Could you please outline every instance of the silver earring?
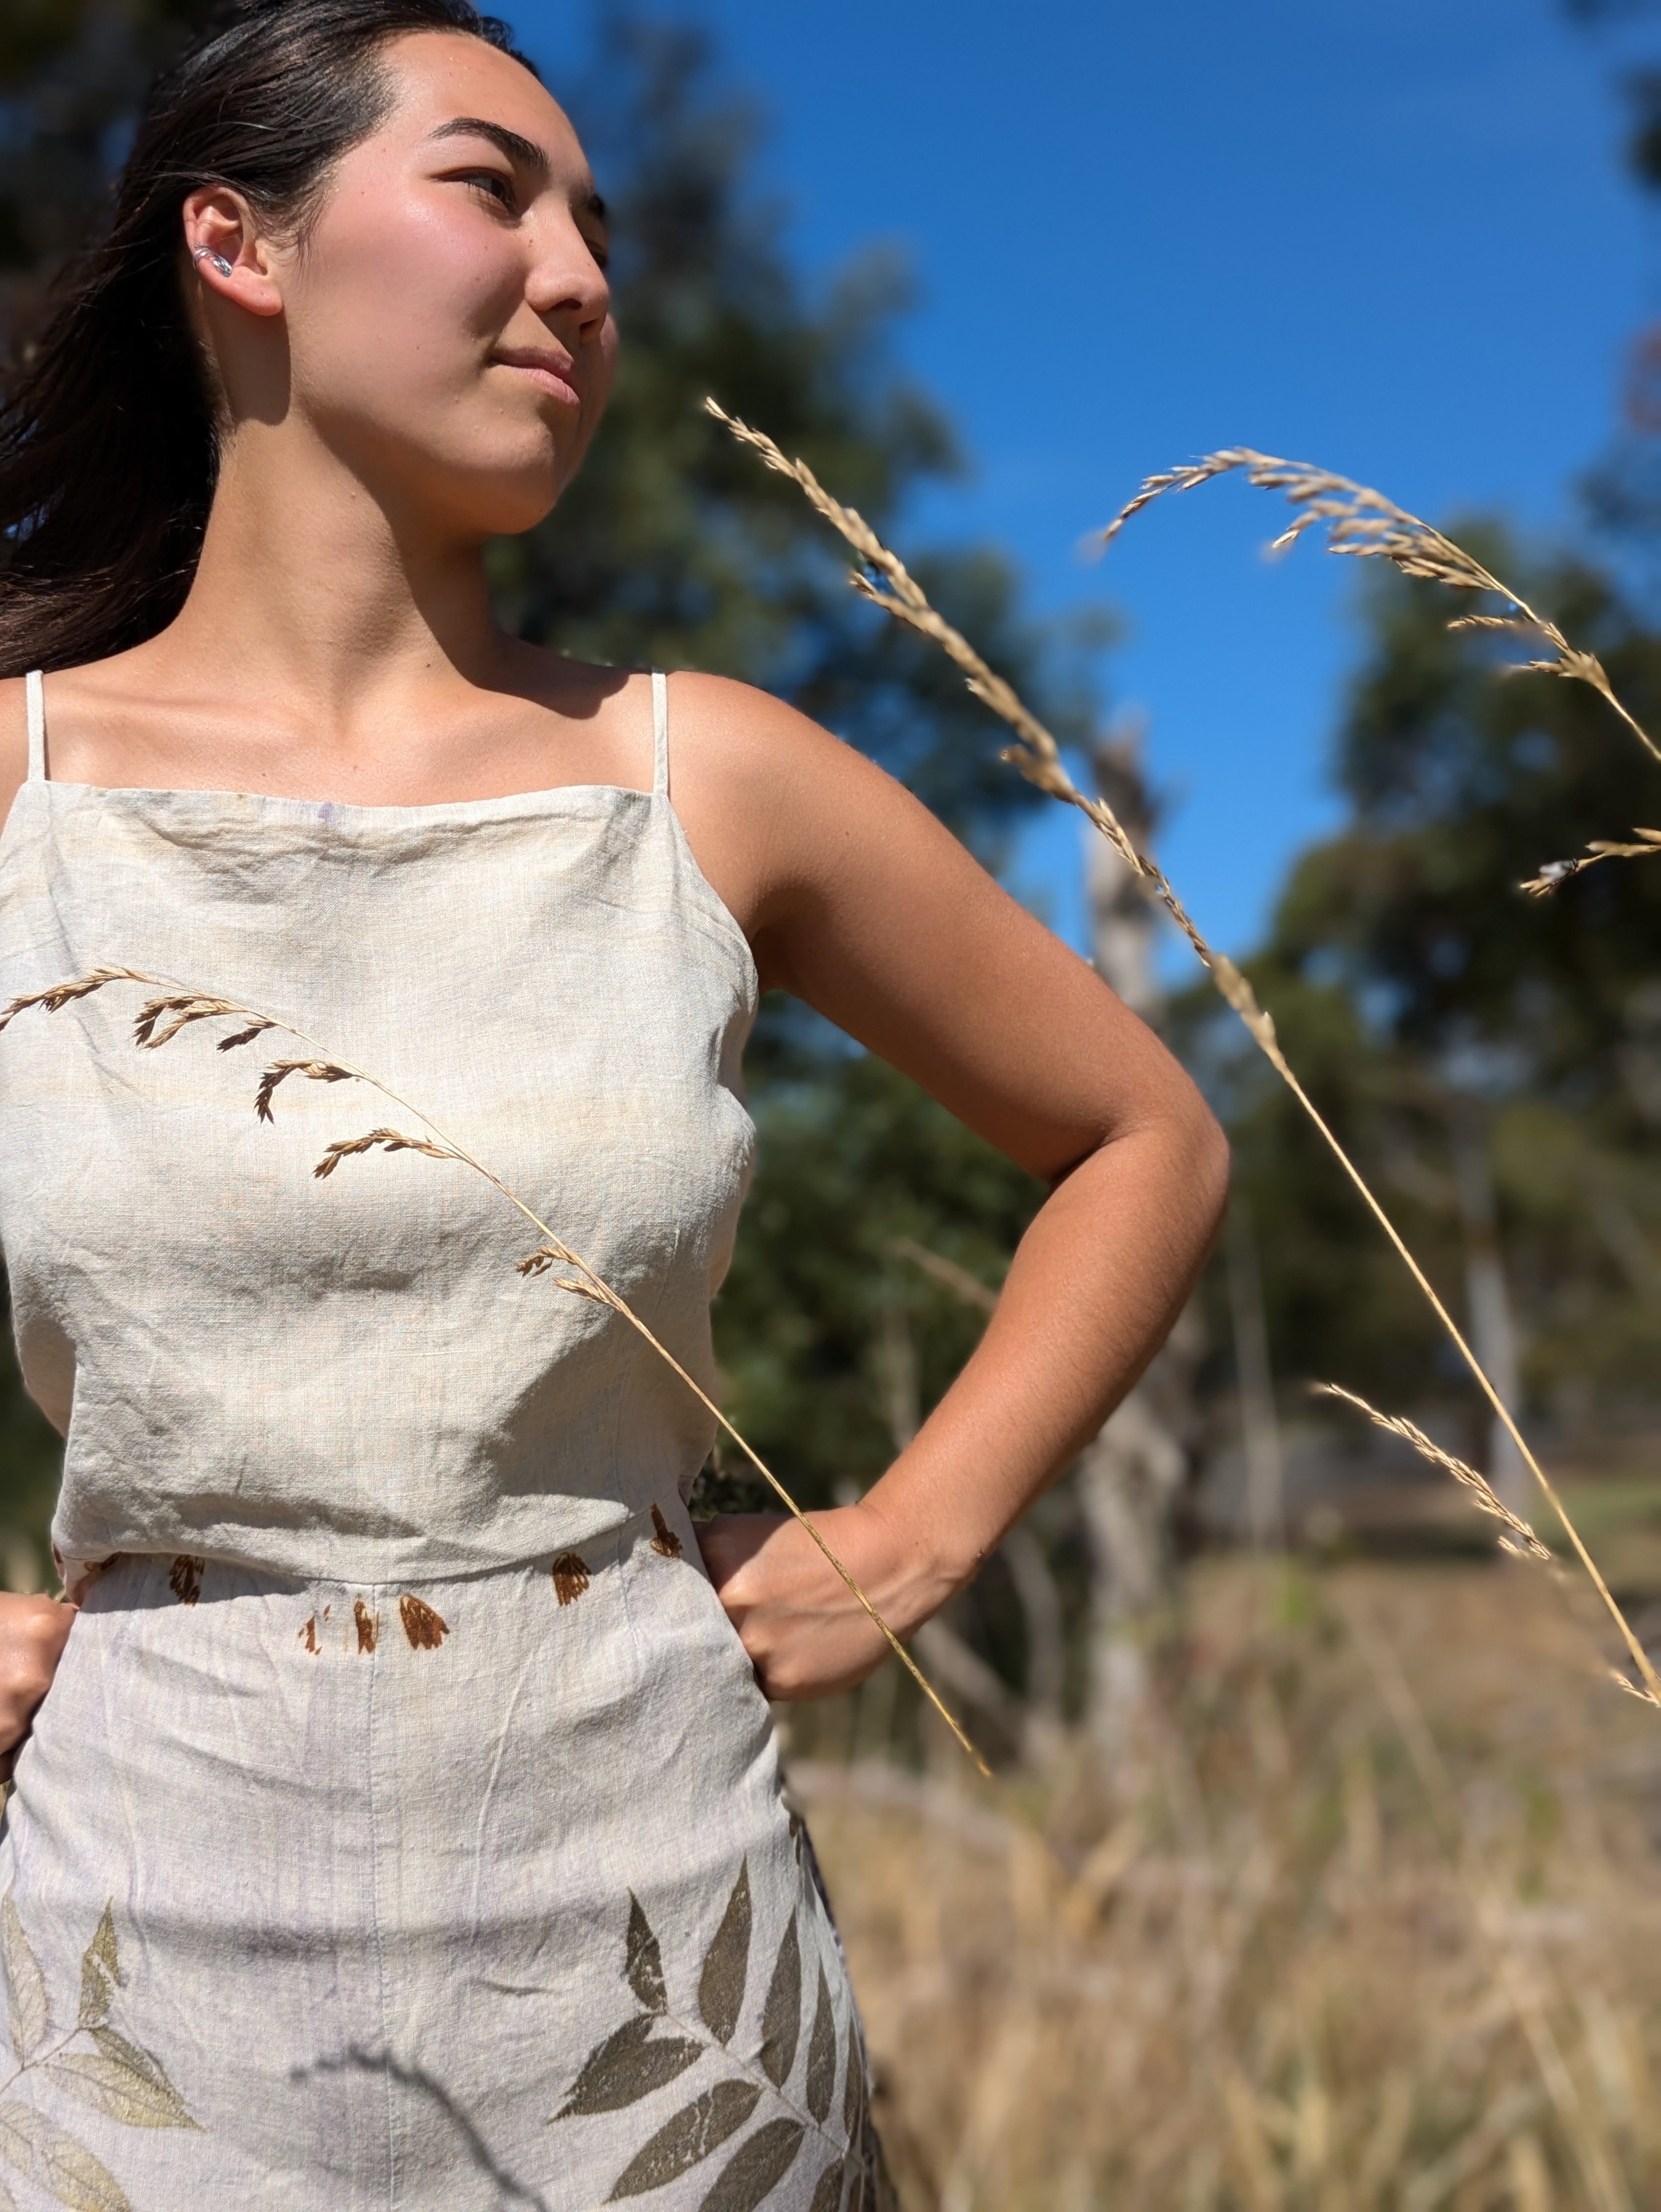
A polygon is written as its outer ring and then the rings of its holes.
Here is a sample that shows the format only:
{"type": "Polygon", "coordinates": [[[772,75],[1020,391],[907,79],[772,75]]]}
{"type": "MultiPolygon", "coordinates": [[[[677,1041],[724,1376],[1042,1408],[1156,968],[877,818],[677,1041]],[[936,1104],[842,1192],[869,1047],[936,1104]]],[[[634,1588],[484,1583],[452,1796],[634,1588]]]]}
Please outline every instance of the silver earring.
{"type": "Polygon", "coordinates": [[[205,246],[201,246],[194,250],[192,257],[193,263],[198,264],[204,258],[208,259],[216,273],[223,278],[229,278],[233,273],[232,264],[222,255],[213,252],[205,246]]]}

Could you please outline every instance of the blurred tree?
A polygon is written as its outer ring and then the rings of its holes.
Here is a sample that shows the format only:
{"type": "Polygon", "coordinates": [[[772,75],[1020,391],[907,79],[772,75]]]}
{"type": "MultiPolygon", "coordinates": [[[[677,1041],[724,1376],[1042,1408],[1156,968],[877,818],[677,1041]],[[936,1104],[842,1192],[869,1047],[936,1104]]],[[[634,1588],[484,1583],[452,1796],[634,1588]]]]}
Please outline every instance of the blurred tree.
{"type": "MultiPolygon", "coordinates": [[[[1586,687],[1542,677],[1495,678],[1506,654],[1447,631],[1447,595],[1390,575],[1371,578],[1364,605],[1370,641],[1338,735],[1338,780],[1352,809],[1348,826],[1295,864],[1252,975],[1314,1099],[1387,1201],[1457,1316],[1480,1299],[1483,1192],[1470,1190],[1470,1146],[1479,1142],[1521,1329],[1526,1396],[1570,1421],[1653,1401],[1661,1318],[1661,864],[1609,862],[1535,901],[1517,888],[1545,861],[1661,817],[1661,771],[1586,687]]],[[[1196,994],[1183,1017],[1232,1127],[1239,1180],[1259,1227],[1271,1334],[1282,1373],[1332,1376],[1396,1406],[1423,1398],[1427,1373],[1456,1376],[1431,1317],[1383,1241],[1361,1234],[1351,1191],[1283,1088],[1196,994]]],[[[1661,725],[1661,641],[1639,629],[1608,581],[1584,565],[1561,560],[1533,574],[1518,550],[1475,528],[1459,533],[1604,659],[1617,690],[1643,722],[1661,725]]]]}
{"type": "MultiPolygon", "coordinates": [[[[616,9],[601,14],[587,81],[561,87],[614,213],[616,301],[624,344],[615,399],[582,474],[545,526],[491,548],[492,579],[504,620],[555,648],[618,664],[703,667],[767,684],[880,760],[995,863],[1031,792],[998,760],[998,729],[937,653],[863,605],[849,588],[844,556],[794,489],[770,476],[700,410],[708,392],[806,456],[834,491],[886,527],[917,487],[959,466],[939,410],[894,368],[886,338],[907,289],[891,257],[867,256],[815,299],[790,267],[778,218],[757,195],[754,116],[719,88],[705,40],[616,9]]],[[[749,1061],[763,1146],[756,1189],[715,1328],[736,1415],[809,1503],[869,1481],[892,1453],[897,1345],[915,1332],[912,1389],[922,1413],[945,1386],[979,1323],[891,1249],[904,1234],[995,1281],[1039,1194],[1032,1184],[904,1084],[808,1018],[769,1002],[749,1061]]],[[[24,0],[0,30],[0,202],[13,331],[23,336],[52,267],[90,221],[153,59],[198,14],[197,0],[24,0]]],[[[1036,623],[1022,611],[1019,577],[995,549],[972,546],[916,556],[926,587],[1063,737],[1082,741],[1094,720],[1086,657],[1101,629],[1036,623]]],[[[26,1508],[7,1503],[24,1461],[13,1454],[0,1477],[0,1522],[26,1508]]]]}

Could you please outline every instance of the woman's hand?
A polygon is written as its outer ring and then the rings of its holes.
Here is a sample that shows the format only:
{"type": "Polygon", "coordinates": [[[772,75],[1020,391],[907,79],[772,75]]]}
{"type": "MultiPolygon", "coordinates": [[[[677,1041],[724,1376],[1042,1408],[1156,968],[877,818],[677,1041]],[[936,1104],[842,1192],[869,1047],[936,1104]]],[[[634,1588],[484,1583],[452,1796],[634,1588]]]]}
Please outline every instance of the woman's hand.
{"type": "MultiPolygon", "coordinates": [[[[715,1588],[755,1668],[760,1687],[771,1700],[805,1701],[833,1694],[861,1681],[889,1655],[889,1646],[877,1626],[801,1526],[787,1516],[747,1514],[719,1516],[697,1529],[703,1557],[715,1588]]],[[[908,1637],[950,1595],[958,1580],[920,1545],[905,1541],[867,1500],[852,1506],[816,1513],[808,1517],[897,1636],[908,1637]]]]}
{"type": "Polygon", "coordinates": [[[15,1749],[27,1735],[35,1713],[51,1687],[76,1609],[74,1606],[44,1596],[0,1593],[0,1778],[9,1778],[15,1749]]]}

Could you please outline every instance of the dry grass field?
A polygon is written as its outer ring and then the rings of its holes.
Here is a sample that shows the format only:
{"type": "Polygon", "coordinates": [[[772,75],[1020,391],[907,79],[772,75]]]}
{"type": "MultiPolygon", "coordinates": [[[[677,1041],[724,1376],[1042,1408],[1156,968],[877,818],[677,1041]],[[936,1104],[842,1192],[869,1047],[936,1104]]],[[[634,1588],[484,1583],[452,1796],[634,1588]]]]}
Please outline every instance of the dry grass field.
{"type": "Polygon", "coordinates": [[[791,1782],[810,1816],[868,2026],[891,2160],[906,2212],[1424,2212],[1661,2207],[1661,1717],[1610,1686],[1595,1598],[1567,1577],[1515,1564],[1283,1565],[1232,1558],[1196,1568],[1141,1738],[1110,1760],[1079,1741],[1059,1744],[1041,1767],[982,1784],[944,1738],[922,1769],[849,1753],[872,1733],[848,1705],[796,1717],[791,1782]]]}

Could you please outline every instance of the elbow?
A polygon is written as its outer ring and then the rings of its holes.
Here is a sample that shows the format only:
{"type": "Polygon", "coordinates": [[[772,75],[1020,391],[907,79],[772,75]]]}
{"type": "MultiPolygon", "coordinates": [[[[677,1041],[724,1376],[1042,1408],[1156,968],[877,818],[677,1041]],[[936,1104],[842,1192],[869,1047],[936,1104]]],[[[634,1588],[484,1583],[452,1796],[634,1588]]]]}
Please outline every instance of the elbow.
{"type": "Polygon", "coordinates": [[[1172,1132],[1181,1181],[1191,1212],[1194,1237],[1201,1260],[1209,1254],[1220,1231],[1228,1201],[1231,1172],[1231,1147],[1223,1129],[1193,1083],[1183,1076],[1183,1096],[1178,1103],[1172,1132]]]}

